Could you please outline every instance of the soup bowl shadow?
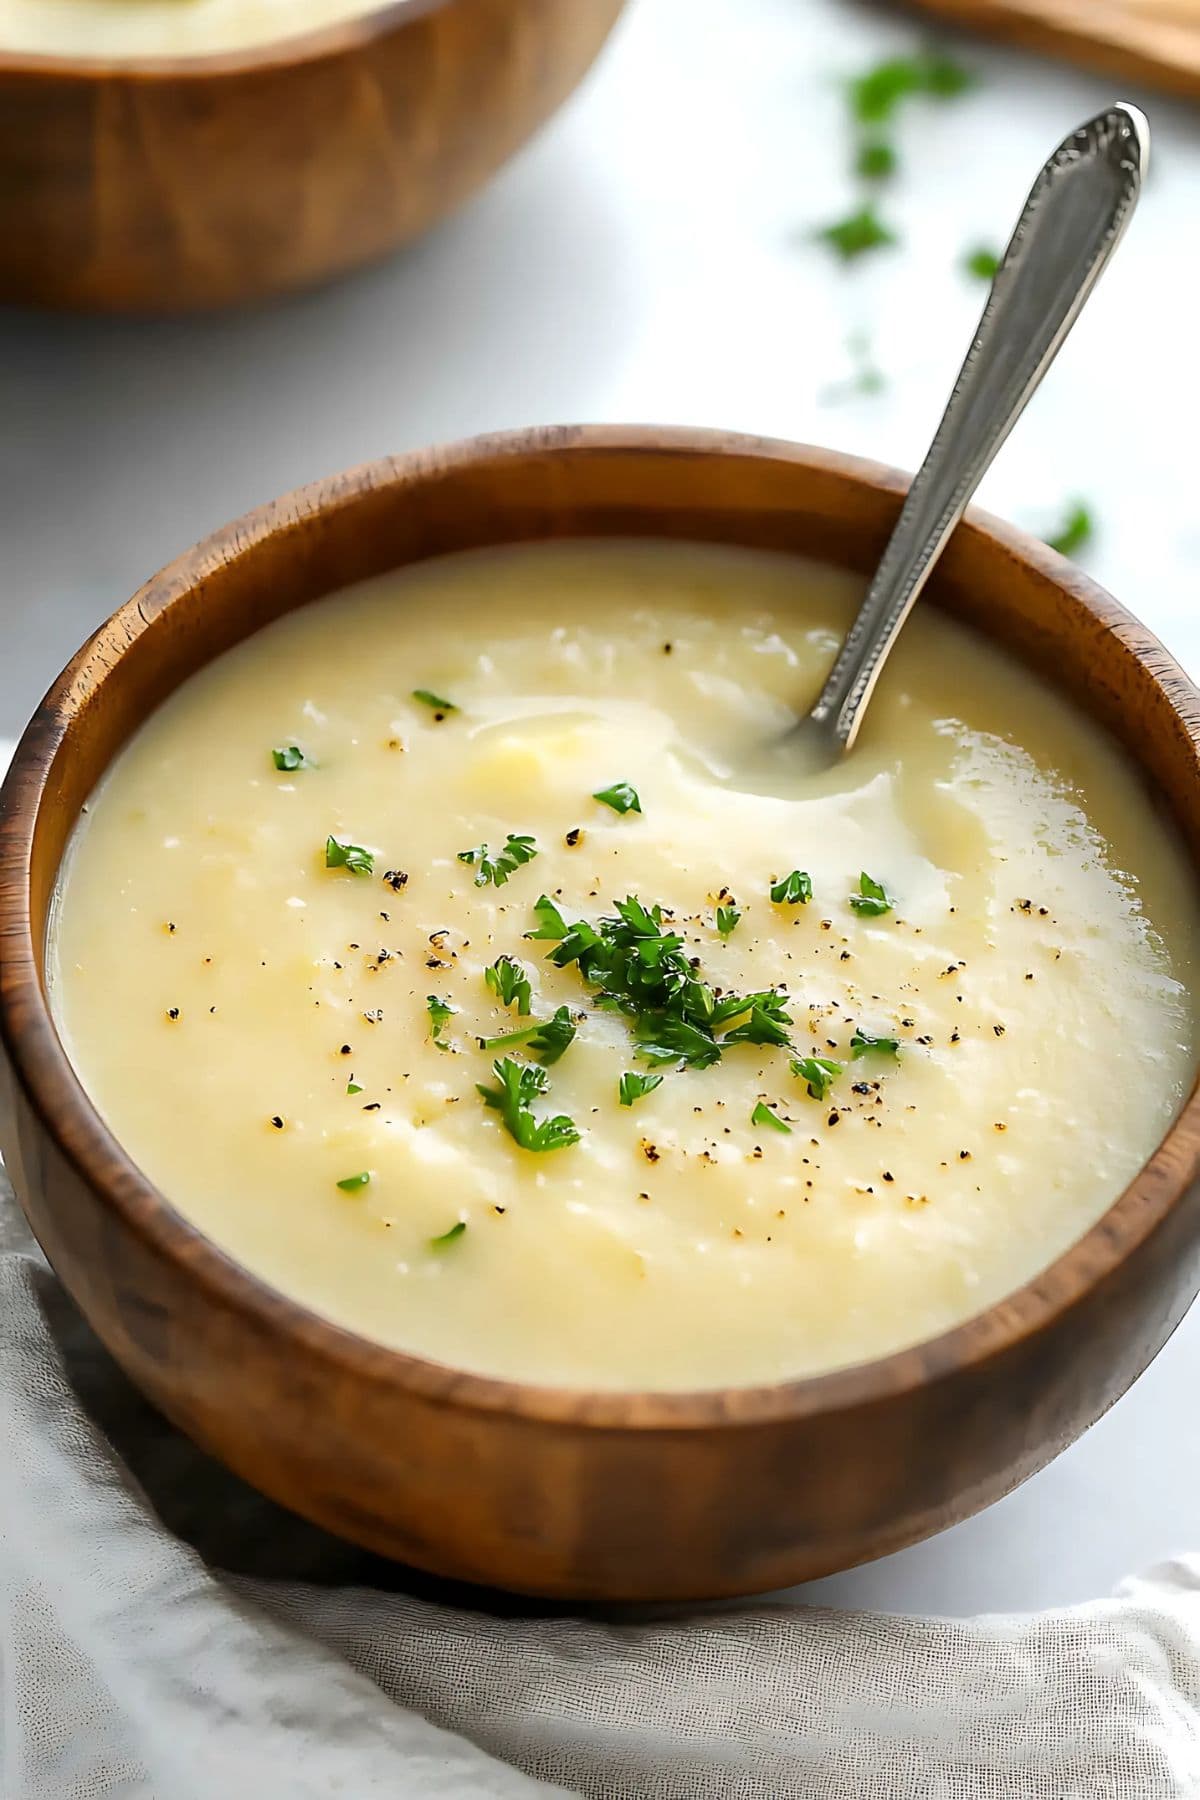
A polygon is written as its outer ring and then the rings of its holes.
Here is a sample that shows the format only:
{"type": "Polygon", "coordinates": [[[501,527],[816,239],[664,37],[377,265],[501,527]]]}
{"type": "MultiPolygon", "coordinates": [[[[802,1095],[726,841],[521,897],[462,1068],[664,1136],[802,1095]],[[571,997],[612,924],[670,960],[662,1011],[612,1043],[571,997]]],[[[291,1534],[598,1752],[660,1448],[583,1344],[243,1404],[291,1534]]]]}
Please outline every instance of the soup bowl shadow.
{"type": "Polygon", "coordinates": [[[0,300],[102,312],[168,313],[262,299],[313,284],[378,259],[423,232],[468,199],[564,101],[588,70],[622,9],[620,0],[389,0],[342,22],[239,50],[196,56],[107,58],[23,54],[0,49],[0,300]]]}
{"type": "MultiPolygon", "coordinates": [[[[60,860],[81,805],[131,733],[192,672],[273,619],[340,587],[443,552],[542,538],[645,536],[794,551],[865,573],[875,562],[903,500],[905,476],[828,451],[698,430],[616,427],[537,429],[373,464],[293,493],[217,533],[156,576],[83,647],[28,725],[0,798],[0,1148],[27,1216],[49,1260],[104,1344],[140,1389],[195,1441],[273,1499],[364,1547],[445,1577],[547,1597],[608,1602],[697,1600],[781,1588],[900,1548],[968,1516],[1041,1468],[1116,1400],[1159,1350],[1200,1287],[1200,1099],[1195,1091],[1136,1179],[1083,1237],[1034,1280],[951,1332],[866,1364],[776,1385],[685,1393],[575,1391],[488,1378],[385,1348],[320,1318],[248,1273],[185,1221],[114,1140],[82,1090],[56,1032],[46,996],[45,940],[60,860]]],[[[929,599],[1005,646],[1115,737],[1144,779],[1147,806],[1162,807],[1200,863],[1200,696],[1157,641],[1071,563],[1000,522],[973,512],[953,537],[929,599]]]]}

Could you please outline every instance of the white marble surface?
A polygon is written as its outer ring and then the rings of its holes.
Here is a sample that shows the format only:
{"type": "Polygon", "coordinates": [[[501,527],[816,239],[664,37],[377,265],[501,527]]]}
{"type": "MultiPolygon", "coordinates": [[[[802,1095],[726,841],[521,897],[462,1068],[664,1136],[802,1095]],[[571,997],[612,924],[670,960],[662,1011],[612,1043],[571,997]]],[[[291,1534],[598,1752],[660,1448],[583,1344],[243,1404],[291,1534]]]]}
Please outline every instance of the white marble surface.
{"type": "MultiPolygon", "coordinates": [[[[914,108],[901,130],[905,172],[888,207],[904,232],[903,248],[842,272],[805,235],[852,200],[838,77],[917,37],[912,25],[836,0],[635,0],[606,57],[572,107],[461,217],[396,261],[339,287],[245,316],[159,323],[68,320],[0,310],[0,732],[13,731],[76,643],[154,568],[209,528],[284,489],[346,464],[434,440],[530,422],[631,419],[712,423],[824,442],[912,467],[934,424],[979,307],[981,291],[956,269],[961,251],[981,239],[1002,241],[1038,165],[1055,140],[1114,94],[1114,84],[967,45],[984,79],[976,94],[947,107],[914,108]],[[880,396],[833,404],[827,390],[849,373],[846,336],[869,329],[890,384],[880,396]]],[[[1054,523],[1070,495],[1085,495],[1101,523],[1091,569],[1200,672],[1200,618],[1193,602],[1200,538],[1193,439],[1198,387],[1193,343],[1195,223],[1200,211],[1200,121],[1180,107],[1142,96],[1156,129],[1156,163],[1139,218],[1071,343],[985,485],[984,502],[1034,529],[1054,523]]],[[[1057,1464],[986,1514],[920,1547],[806,1590],[813,1598],[871,1607],[953,1612],[1020,1609],[1103,1593],[1123,1571],[1200,1542],[1200,1436],[1194,1428],[1200,1309],[1133,1391],[1057,1464]]]]}

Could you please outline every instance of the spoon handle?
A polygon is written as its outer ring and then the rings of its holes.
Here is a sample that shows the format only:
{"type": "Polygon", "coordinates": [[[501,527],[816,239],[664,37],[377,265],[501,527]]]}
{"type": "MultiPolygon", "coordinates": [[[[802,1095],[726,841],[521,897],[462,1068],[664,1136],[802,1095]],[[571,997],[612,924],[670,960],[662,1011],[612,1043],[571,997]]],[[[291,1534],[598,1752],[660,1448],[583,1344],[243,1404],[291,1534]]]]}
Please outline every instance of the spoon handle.
{"type": "Polygon", "coordinates": [[[911,608],[982,477],[1050,365],[1122,235],[1137,202],[1149,154],[1149,128],[1142,112],[1122,101],[1079,128],[1059,146],[1035,182],[999,268],[979,324],[929,452],[913,482],[872,584],[810,717],[836,753],[851,745],[876,679],[911,608]]]}

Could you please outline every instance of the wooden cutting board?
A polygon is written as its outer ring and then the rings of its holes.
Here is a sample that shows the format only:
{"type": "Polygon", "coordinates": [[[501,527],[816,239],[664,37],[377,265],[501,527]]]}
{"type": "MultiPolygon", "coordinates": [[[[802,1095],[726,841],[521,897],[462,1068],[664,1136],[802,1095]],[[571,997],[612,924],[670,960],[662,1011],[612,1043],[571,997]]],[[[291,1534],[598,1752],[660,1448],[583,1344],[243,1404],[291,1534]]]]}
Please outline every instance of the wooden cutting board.
{"type": "Polygon", "coordinates": [[[1200,0],[910,0],[922,10],[1022,47],[1061,55],[1133,86],[1147,84],[1200,99],[1200,0]]]}

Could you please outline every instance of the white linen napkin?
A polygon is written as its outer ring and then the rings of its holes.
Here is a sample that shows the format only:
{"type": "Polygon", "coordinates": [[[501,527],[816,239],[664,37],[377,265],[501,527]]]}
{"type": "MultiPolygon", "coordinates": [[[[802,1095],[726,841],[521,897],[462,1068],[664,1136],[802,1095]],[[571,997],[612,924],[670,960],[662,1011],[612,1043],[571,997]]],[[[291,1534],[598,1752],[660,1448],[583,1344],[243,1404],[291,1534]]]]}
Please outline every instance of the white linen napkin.
{"type": "Polygon", "coordinates": [[[0,1173],[0,1795],[3,1800],[306,1800],[318,1796],[507,1800],[544,1792],[620,1800],[1176,1800],[1200,1795],[1200,1559],[1183,1559],[1126,1584],[1113,1599],[1039,1615],[957,1621],[838,1612],[778,1604],[654,1621],[571,1616],[444,1588],[342,1544],[263,1500],[189,1444],[136,1395],[89,1332],[35,1248],[0,1173]]]}

